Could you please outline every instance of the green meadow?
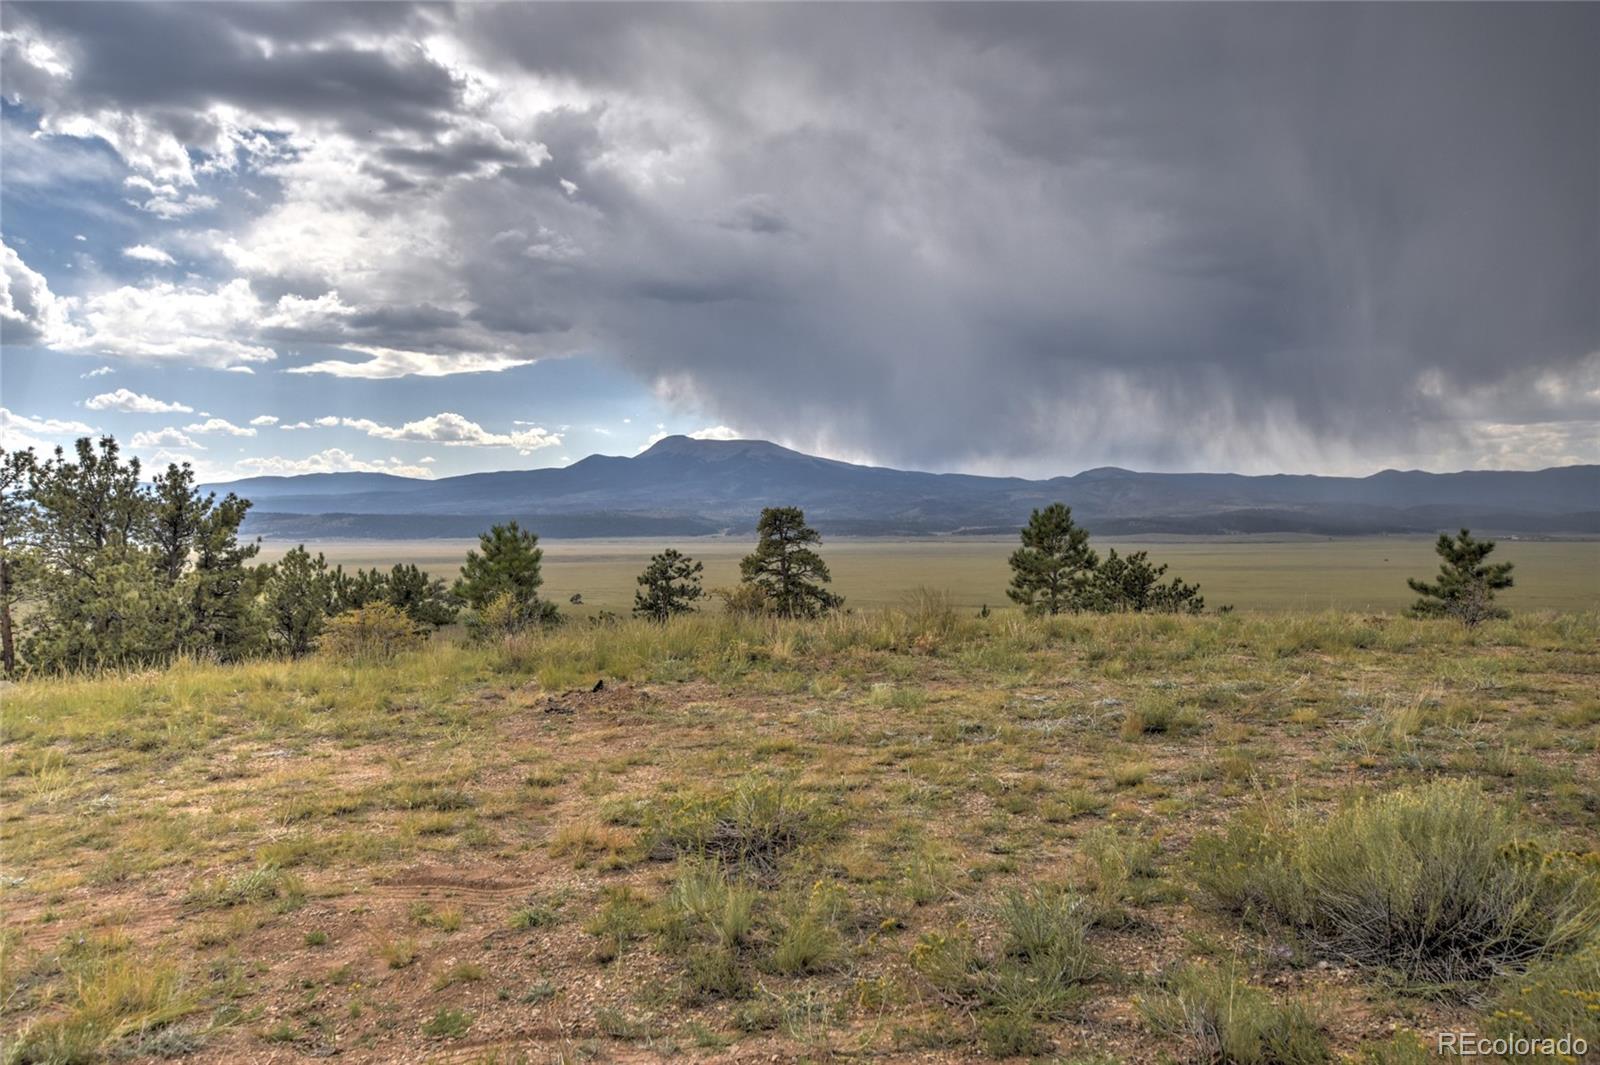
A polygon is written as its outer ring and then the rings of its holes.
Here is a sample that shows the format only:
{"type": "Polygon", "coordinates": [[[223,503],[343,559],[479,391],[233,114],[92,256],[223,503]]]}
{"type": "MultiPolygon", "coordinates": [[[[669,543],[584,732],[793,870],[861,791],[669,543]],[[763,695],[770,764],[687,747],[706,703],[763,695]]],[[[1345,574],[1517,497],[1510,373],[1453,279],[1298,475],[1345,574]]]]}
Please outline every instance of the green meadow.
{"type": "MultiPolygon", "coordinates": [[[[1187,581],[1200,582],[1209,608],[1230,604],[1242,610],[1296,611],[1328,609],[1391,612],[1405,609],[1413,599],[1404,582],[1410,576],[1431,577],[1438,567],[1430,537],[1341,539],[1216,539],[1130,540],[1096,537],[1098,549],[1145,550],[1187,581]]],[[[832,570],[835,588],[854,609],[899,605],[918,586],[948,591],[959,608],[1006,607],[1007,560],[1016,538],[963,538],[829,539],[821,549],[832,570]]],[[[751,538],[545,540],[545,593],[562,605],[577,592],[589,612],[629,610],[637,576],[652,553],[671,545],[705,562],[706,587],[732,586],[738,579],[738,560],[754,546],[751,538]]],[[[1496,556],[1516,563],[1516,585],[1500,598],[1513,611],[1593,609],[1600,600],[1600,541],[1541,541],[1500,539],[1496,556]]],[[[411,562],[451,579],[474,540],[406,541],[332,540],[306,546],[349,568],[411,562]]],[[[271,562],[292,544],[265,544],[262,559],[271,562]]]]}

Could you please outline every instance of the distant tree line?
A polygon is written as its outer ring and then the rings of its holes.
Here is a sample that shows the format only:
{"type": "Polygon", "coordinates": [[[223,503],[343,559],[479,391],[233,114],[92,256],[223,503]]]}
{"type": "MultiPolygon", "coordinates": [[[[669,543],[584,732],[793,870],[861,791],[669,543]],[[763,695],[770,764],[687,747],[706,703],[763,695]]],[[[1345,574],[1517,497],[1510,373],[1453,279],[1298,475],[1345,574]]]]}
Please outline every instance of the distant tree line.
{"type": "MultiPolygon", "coordinates": [[[[1031,613],[1055,615],[1065,612],[1158,612],[1199,614],[1205,609],[1198,585],[1187,584],[1176,576],[1164,581],[1167,565],[1152,565],[1145,550],[1120,556],[1113,547],[1103,560],[1089,545],[1089,533],[1074,522],[1069,507],[1058,502],[1032,512],[1028,525],[1021,532],[1022,546],[1009,557],[1012,578],[1007,596],[1031,613]]],[[[1432,583],[1410,578],[1407,585],[1420,596],[1410,609],[1413,616],[1453,618],[1472,628],[1486,620],[1508,617],[1509,612],[1494,603],[1495,592],[1513,586],[1512,563],[1488,563],[1487,558],[1497,545],[1492,541],[1475,539],[1463,528],[1456,537],[1441,533],[1434,547],[1441,560],[1440,577],[1432,583]]]]}
{"type": "MultiPolygon", "coordinates": [[[[254,564],[260,543],[240,541],[240,527],[252,503],[233,495],[200,494],[189,464],[172,464],[146,484],[138,459],[123,459],[114,438],[104,436],[41,459],[30,449],[0,453],[0,664],[6,674],[143,665],[186,653],[226,662],[261,654],[306,655],[325,638],[392,648],[463,616],[471,632],[490,636],[561,621],[556,605],[541,596],[543,553],[537,535],[512,521],[485,531],[451,587],[412,564],[347,571],[297,545],[274,564],[254,564]]],[[[1031,613],[1098,612],[1200,613],[1205,606],[1198,589],[1151,562],[1146,551],[1099,556],[1065,504],[1034,510],[1010,562],[1009,598],[1031,613]]],[[[827,589],[832,574],[817,550],[822,539],[798,507],[771,507],[760,512],[755,550],[741,561],[739,585],[713,591],[729,613],[813,619],[842,608],[844,599],[827,589]]],[[[1511,563],[1488,563],[1494,542],[1475,540],[1465,528],[1456,537],[1441,535],[1435,549],[1443,561],[1437,582],[1412,581],[1415,615],[1451,617],[1471,626],[1507,613],[1494,603],[1495,591],[1512,586],[1511,563]]],[[[703,564],[671,548],[654,555],[637,580],[633,614],[660,622],[695,610],[704,597],[703,564]]]]}

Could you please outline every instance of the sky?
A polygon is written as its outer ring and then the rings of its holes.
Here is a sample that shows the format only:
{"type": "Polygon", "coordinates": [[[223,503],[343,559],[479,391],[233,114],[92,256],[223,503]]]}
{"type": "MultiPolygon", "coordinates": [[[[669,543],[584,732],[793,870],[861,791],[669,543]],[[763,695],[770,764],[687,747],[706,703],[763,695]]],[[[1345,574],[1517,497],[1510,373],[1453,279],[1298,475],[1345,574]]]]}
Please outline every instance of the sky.
{"type": "Polygon", "coordinates": [[[665,433],[762,438],[832,457],[919,469],[1049,476],[1095,467],[1363,474],[1386,468],[1531,468],[1600,460],[1600,4],[762,5],[6,4],[0,7],[0,426],[6,447],[52,447],[86,433],[111,433],[148,463],[189,460],[205,478],[373,469],[420,477],[566,464],[592,453],[634,454],[665,433]]]}

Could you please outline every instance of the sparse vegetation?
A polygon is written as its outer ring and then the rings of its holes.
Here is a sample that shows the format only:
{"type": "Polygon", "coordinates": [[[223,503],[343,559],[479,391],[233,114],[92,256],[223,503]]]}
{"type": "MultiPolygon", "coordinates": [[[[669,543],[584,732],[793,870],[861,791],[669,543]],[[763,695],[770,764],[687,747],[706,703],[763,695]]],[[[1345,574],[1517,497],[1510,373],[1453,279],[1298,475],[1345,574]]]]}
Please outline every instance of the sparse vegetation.
{"type": "Polygon", "coordinates": [[[1440,781],[1359,800],[1330,816],[1309,810],[1268,807],[1232,826],[1225,835],[1202,839],[1196,853],[1196,878],[1218,901],[1238,912],[1256,911],[1300,929],[1316,948],[1361,964],[1391,968],[1411,979],[1441,983],[1480,980],[1543,956],[1562,954],[1592,940],[1600,930],[1600,863],[1541,842],[1471,781],[1440,781]]]}
{"type": "Polygon", "coordinates": [[[1319,1024],[1304,1003],[1277,1003],[1262,989],[1248,986],[1235,971],[1203,966],[1191,966],[1180,969],[1167,980],[1165,991],[1144,1001],[1145,1016],[1156,1030],[1177,1036],[1186,1044],[1188,1059],[1208,1065],[1320,1065],[1333,1057],[1319,1024]]]}
{"type": "Polygon", "coordinates": [[[1446,1023],[1497,1032],[1586,1023],[1596,987],[1592,900],[1599,793],[1587,768],[1600,736],[1589,690],[1600,617],[1523,614],[1470,628],[1390,615],[972,614],[928,592],[895,609],[799,619],[714,613],[525,629],[495,641],[439,638],[391,657],[271,659],[26,681],[5,691],[0,840],[6,859],[3,988],[18,1061],[147,1056],[197,1047],[220,1060],[336,1050],[415,1060],[555,1015],[599,1054],[617,1040],[765,1056],[859,1053],[950,1060],[1034,1053],[1074,1060],[1396,1061],[1446,1023]],[[164,975],[113,1009],[93,983],[125,986],[147,970],[164,975]]]}
{"type": "Polygon", "coordinates": [[[1086,941],[1091,918],[1086,901],[1071,893],[1037,887],[1028,891],[1012,890],[1002,898],[995,915],[1001,930],[998,950],[989,954],[981,953],[968,930],[960,928],[951,933],[925,933],[911,950],[911,965],[947,1003],[975,1015],[979,1040],[994,1057],[1038,1053],[1049,1046],[1038,1025],[1065,1019],[1090,996],[1089,982],[1105,974],[1104,965],[1086,941]]]}
{"type": "Polygon", "coordinates": [[[789,782],[748,776],[729,789],[685,796],[669,803],[660,811],[655,831],[661,843],[675,852],[709,856],[764,872],[772,872],[780,856],[800,843],[818,828],[820,818],[814,802],[799,795],[789,782]]]}
{"type": "MultiPolygon", "coordinates": [[[[1488,1031],[1499,1037],[1541,1037],[1553,1033],[1583,1040],[1592,1052],[1600,1045],[1600,937],[1594,937],[1573,953],[1540,961],[1526,970],[1503,979],[1497,995],[1488,1005],[1488,1031]]],[[[1510,1061],[1530,1063],[1550,1057],[1542,1054],[1518,1053],[1507,1056],[1510,1061]]]]}
{"type": "Polygon", "coordinates": [[[463,1010],[441,1007],[422,1027],[423,1034],[432,1038],[458,1038],[466,1034],[472,1024],[473,1018],[463,1010]]]}
{"type": "MultiPolygon", "coordinates": [[[[178,967],[169,961],[134,955],[127,944],[118,940],[83,940],[58,958],[62,996],[55,1009],[11,1030],[5,1049],[7,1062],[17,1065],[45,1065],[96,1060],[105,1046],[129,1037],[160,1030],[195,1010],[195,1000],[178,967]]],[[[15,989],[7,987],[8,997],[15,989]]]]}

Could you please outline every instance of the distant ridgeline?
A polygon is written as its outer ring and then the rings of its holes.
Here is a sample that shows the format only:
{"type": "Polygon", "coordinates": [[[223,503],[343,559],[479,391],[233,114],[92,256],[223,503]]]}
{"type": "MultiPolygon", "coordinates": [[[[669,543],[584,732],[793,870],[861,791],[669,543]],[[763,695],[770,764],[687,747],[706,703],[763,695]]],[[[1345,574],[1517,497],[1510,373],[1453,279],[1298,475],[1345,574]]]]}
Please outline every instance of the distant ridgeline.
{"type": "Polygon", "coordinates": [[[1600,466],[1569,466],[1536,471],[1475,471],[1445,474],[1390,470],[1362,478],[1299,475],[1159,474],[1104,468],[1045,480],[928,473],[862,466],[810,456],[763,441],[701,441],[669,436],[636,457],[591,456],[566,468],[482,473],[427,481],[366,472],[254,478],[217,486],[254,500],[244,531],[272,539],[376,538],[407,539],[474,536],[490,522],[519,518],[550,538],[749,533],[762,506],[799,505],[823,532],[834,535],[1014,534],[1033,509],[1059,499],[1096,535],[1293,533],[1344,535],[1428,533],[1465,526],[1491,533],[1542,536],[1600,534],[1600,466]]]}

